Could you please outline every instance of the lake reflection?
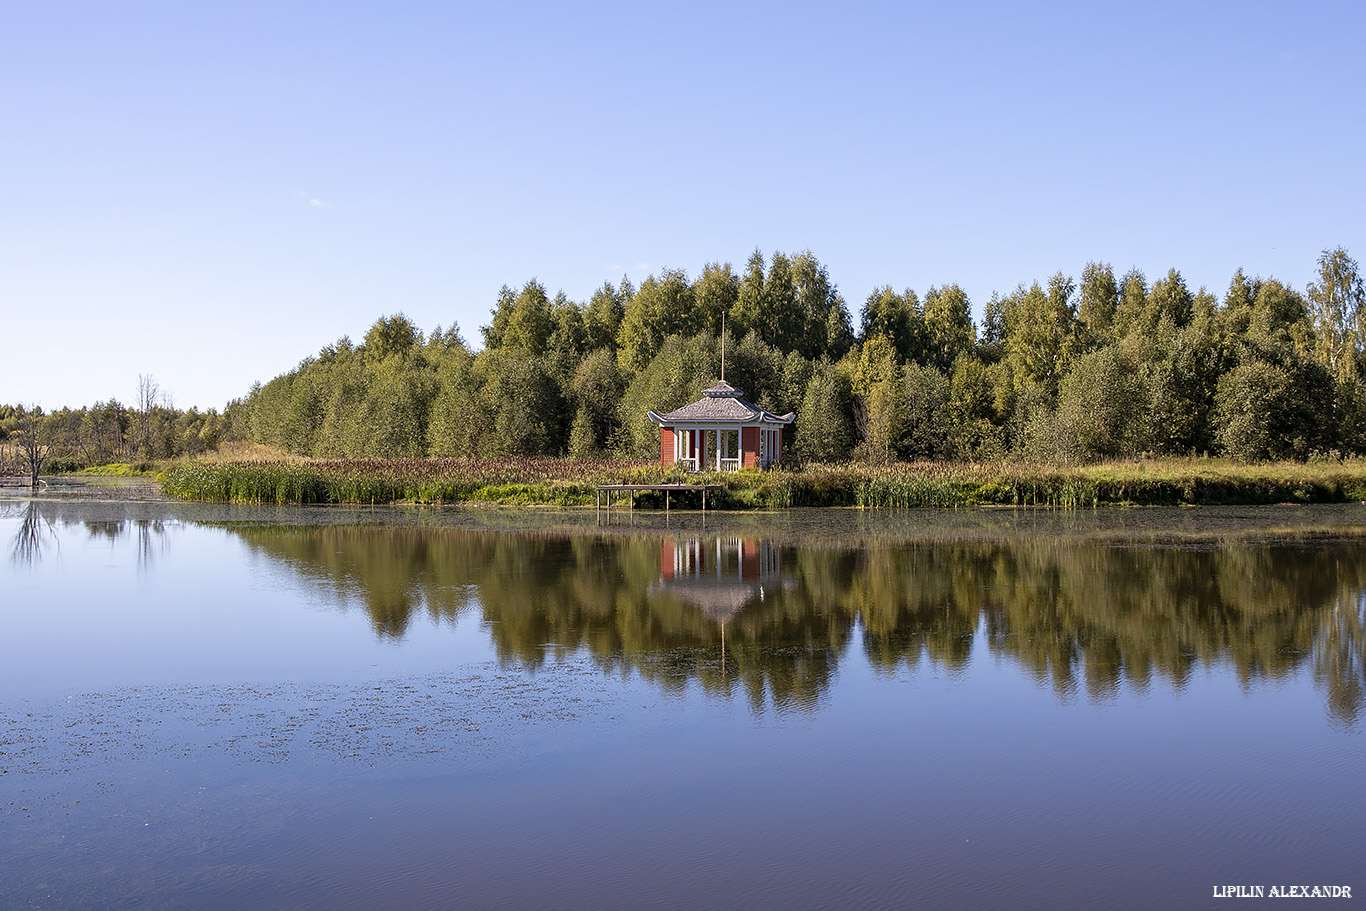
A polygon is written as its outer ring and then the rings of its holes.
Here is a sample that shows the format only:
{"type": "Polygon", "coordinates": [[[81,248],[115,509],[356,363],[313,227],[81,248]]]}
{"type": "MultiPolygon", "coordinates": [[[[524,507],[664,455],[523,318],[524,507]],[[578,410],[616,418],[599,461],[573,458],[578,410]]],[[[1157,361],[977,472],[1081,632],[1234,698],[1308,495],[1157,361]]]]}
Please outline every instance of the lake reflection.
{"type": "Polygon", "coordinates": [[[0,665],[0,907],[249,908],[902,908],[1205,907],[1216,884],[1329,883],[1366,891],[1360,876],[1366,628],[1366,508],[900,513],[810,510],[766,515],[596,517],[592,512],[249,508],[185,504],[0,500],[0,641],[9,646],[0,665]]]}
{"type": "Polygon", "coordinates": [[[1228,665],[1244,685],[1311,667],[1336,721],[1351,725],[1362,710],[1366,541],[1348,539],[1164,546],[1038,538],[1024,540],[799,546],[725,534],[605,535],[412,528],[270,527],[235,530],[251,547],[299,573],[361,597],[377,635],[401,638],[416,615],[448,620],[477,610],[502,660],[531,668],[570,651],[586,649],[605,666],[621,665],[671,690],[696,682],[709,694],[744,695],[755,705],[816,707],[851,640],[857,638],[869,662],[885,671],[925,663],[951,673],[965,669],[976,646],[1012,660],[1062,697],[1113,698],[1122,682],[1142,690],[1156,678],[1180,689],[1200,666],[1228,665]]]}

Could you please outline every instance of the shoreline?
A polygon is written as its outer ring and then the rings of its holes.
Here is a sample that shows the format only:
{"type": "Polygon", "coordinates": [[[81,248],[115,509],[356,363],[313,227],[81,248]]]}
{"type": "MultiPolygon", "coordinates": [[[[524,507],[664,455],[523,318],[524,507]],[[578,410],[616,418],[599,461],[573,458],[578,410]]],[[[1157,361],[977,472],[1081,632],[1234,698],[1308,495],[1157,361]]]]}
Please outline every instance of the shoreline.
{"type": "MultiPolygon", "coordinates": [[[[1065,468],[1011,464],[922,463],[877,467],[859,465],[813,466],[800,470],[689,475],[648,464],[596,462],[586,466],[566,460],[543,459],[520,462],[425,460],[194,462],[171,464],[155,475],[115,476],[86,473],[43,475],[44,488],[35,493],[18,478],[0,478],[0,498],[156,500],[247,505],[433,507],[598,510],[597,487],[624,484],[700,483],[720,486],[708,496],[707,512],[759,512],[809,508],[856,510],[1063,510],[1113,508],[1343,504],[1366,502],[1366,460],[1314,464],[1281,462],[1249,465],[1206,459],[1111,463],[1065,468]]],[[[611,512],[664,512],[664,493],[640,490],[632,506],[618,501],[611,512]]],[[[699,511],[700,499],[681,493],[673,496],[669,511],[681,514],[699,511]]]]}
{"type": "MultiPolygon", "coordinates": [[[[691,483],[720,486],[708,498],[708,510],[749,511],[815,507],[883,509],[948,509],[974,507],[1083,508],[1153,506],[1250,505],[1366,502],[1366,459],[1316,464],[1282,462],[1251,465],[1204,459],[1111,463],[1065,468],[1019,464],[918,463],[878,467],[855,465],[811,466],[804,469],[693,475],[655,465],[635,463],[580,465],[567,460],[496,461],[404,460],[185,463],[171,466],[158,475],[167,496],[189,501],[285,505],[435,505],[596,508],[598,487],[611,485],[691,483]]],[[[664,510],[664,493],[643,490],[635,496],[635,508],[664,510]]],[[[675,510],[694,508],[681,494],[669,505],[675,510]]]]}

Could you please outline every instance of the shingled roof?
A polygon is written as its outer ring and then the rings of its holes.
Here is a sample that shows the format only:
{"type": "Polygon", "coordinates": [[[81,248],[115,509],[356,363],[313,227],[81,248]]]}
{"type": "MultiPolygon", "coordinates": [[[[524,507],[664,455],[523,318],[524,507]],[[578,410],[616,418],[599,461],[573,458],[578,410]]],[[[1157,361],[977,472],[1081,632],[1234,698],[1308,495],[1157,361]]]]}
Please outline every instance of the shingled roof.
{"type": "Polygon", "coordinates": [[[743,390],[735,389],[723,380],[703,391],[703,398],[662,415],[651,411],[647,414],[653,421],[664,424],[699,422],[750,423],[757,421],[763,423],[791,424],[795,417],[794,413],[778,416],[764,410],[743,398],[743,390]]]}

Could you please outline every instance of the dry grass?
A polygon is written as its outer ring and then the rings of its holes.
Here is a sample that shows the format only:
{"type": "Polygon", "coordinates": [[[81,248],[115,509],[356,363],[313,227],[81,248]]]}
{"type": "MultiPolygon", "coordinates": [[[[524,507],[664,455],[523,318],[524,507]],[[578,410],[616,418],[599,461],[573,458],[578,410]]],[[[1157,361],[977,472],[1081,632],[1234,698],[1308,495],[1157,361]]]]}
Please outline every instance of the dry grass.
{"type": "Polygon", "coordinates": [[[307,462],[307,458],[289,453],[283,449],[265,444],[242,440],[230,440],[221,442],[216,451],[208,452],[187,461],[193,461],[211,464],[219,464],[253,462],[271,462],[294,463],[307,462]]]}

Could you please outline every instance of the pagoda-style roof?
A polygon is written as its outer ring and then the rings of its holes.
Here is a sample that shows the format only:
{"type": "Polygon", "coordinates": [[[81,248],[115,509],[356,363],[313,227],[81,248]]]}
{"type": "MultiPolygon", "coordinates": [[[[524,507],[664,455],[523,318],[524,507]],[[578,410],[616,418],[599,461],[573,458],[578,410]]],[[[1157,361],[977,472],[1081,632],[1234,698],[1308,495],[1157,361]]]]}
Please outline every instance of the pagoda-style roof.
{"type": "MultiPolygon", "coordinates": [[[[683,602],[699,608],[704,615],[715,622],[724,623],[732,619],[750,605],[764,600],[765,586],[760,580],[720,579],[712,577],[663,579],[648,588],[648,595],[668,594],[683,602]]],[[[769,589],[776,581],[781,588],[784,579],[769,580],[769,589]]]]}
{"type": "Polygon", "coordinates": [[[747,424],[762,423],[787,425],[793,422],[795,414],[791,412],[781,416],[770,413],[743,398],[744,392],[721,380],[703,391],[703,398],[662,415],[650,410],[647,414],[653,422],[664,424],[691,423],[695,422],[747,424]]]}

